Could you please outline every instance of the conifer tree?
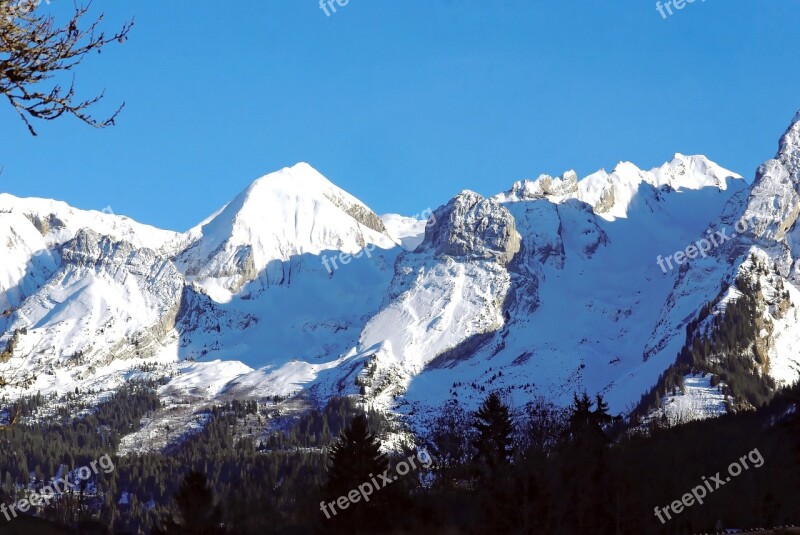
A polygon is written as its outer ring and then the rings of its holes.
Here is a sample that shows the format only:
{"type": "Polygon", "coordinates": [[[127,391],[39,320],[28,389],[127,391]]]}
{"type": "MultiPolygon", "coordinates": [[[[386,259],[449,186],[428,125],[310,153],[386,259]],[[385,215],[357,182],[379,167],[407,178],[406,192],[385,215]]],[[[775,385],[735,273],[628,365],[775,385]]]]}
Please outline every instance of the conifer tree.
{"type": "Polygon", "coordinates": [[[370,431],[367,416],[359,413],[342,433],[337,442],[330,448],[328,456],[328,479],[323,489],[324,504],[334,504],[325,508],[326,514],[320,516],[325,531],[347,533],[366,533],[378,531],[384,528],[389,519],[386,513],[393,496],[392,487],[386,487],[380,482],[378,489],[373,489],[370,500],[353,503],[348,500],[346,508],[338,507],[336,502],[361,486],[377,480],[381,474],[387,474],[389,467],[389,460],[385,454],[380,451],[381,443],[370,431]]]}
{"type": "Polygon", "coordinates": [[[519,516],[520,508],[516,500],[520,496],[511,467],[511,460],[514,453],[514,427],[509,407],[505,405],[497,392],[492,392],[474,414],[472,423],[476,436],[472,443],[475,453],[473,457],[474,469],[481,485],[475,490],[480,497],[481,511],[480,531],[492,533],[504,533],[512,531],[520,522],[519,516]]]}
{"type": "Polygon", "coordinates": [[[336,497],[346,493],[377,474],[382,473],[389,467],[387,456],[380,451],[380,442],[369,430],[366,416],[359,415],[354,418],[349,427],[344,430],[339,439],[331,448],[329,452],[328,471],[329,480],[325,488],[332,493],[338,493],[336,497]]]}
{"type": "Polygon", "coordinates": [[[502,401],[499,395],[494,391],[486,399],[476,412],[472,425],[478,434],[472,444],[475,450],[474,459],[479,463],[484,465],[491,471],[501,466],[508,464],[513,454],[513,435],[514,429],[509,408],[502,401]]]}

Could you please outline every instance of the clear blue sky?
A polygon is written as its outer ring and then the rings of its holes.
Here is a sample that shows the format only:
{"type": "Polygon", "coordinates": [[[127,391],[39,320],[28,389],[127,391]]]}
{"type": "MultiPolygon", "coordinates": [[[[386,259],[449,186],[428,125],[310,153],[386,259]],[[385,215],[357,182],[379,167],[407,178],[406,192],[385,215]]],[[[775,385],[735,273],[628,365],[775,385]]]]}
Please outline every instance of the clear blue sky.
{"type": "MultiPolygon", "coordinates": [[[[463,188],[489,195],[506,189],[517,179],[574,169],[582,176],[625,159],[649,169],[679,153],[700,153],[750,178],[760,162],[774,155],[778,137],[800,107],[800,5],[799,1],[699,0],[663,20],[652,1],[542,0],[353,0],[328,18],[315,0],[202,1],[96,0],[95,12],[105,10],[110,28],[132,15],[137,21],[129,41],[90,58],[77,75],[78,89],[85,95],[106,87],[109,104],[128,103],[115,128],[96,131],[71,119],[37,124],[40,136],[33,139],[5,102],[0,102],[0,190],[19,195],[57,198],[82,208],[112,207],[115,212],[158,226],[182,231],[194,225],[263,174],[305,160],[380,213],[397,212],[412,215],[445,202],[463,188]]],[[[49,9],[63,9],[68,0],[54,0],[49,9]]]]}

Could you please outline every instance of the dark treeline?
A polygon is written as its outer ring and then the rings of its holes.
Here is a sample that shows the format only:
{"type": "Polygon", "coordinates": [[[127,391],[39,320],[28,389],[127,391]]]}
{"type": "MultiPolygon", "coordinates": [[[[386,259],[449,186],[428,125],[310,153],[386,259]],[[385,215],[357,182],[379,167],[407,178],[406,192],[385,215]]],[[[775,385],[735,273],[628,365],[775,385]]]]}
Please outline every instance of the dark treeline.
{"type": "MultiPolygon", "coordinates": [[[[0,501],[11,504],[46,485],[49,479],[77,469],[109,454],[113,455],[114,470],[107,474],[102,471],[92,481],[94,488],[84,496],[78,488],[55,500],[41,511],[40,517],[64,525],[81,528],[83,533],[149,533],[172,523],[182,482],[194,469],[210,482],[216,500],[225,504],[222,520],[232,533],[265,533],[279,526],[289,531],[303,531],[309,512],[318,509],[318,496],[326,475],[324,447],[334,441],[358,412],[354,400],[347,398],[333,398],[323,409],[307,411],[287,427],[261,440],[241,435],[244,418],[250,415],[266,421],[271,411],[269,405],[260,407],[253,401],[235,401],[207,410],[205,424],[198,433],[184,438],[165,452],[114,456],[122,437],[138,429],[141,418],[151,416],[161,406],[153,384],[136,383],[125,387],[93,411],[76,418],[60,415],[35,423],[29,418],[50,401],[41,396],[24,399],[12,409],[25,422],[7,428],[0,436],[0,501]]],[[[383,420],[377,413],[370,413],[367,418],[373,427],[381,427],[383,420]]],[[[77,393],[67,395],[67,403],[81,396],[77,393]]],[[[0,515],[0,527],[6,519],[0,515]]]]}
{"type": "MultiPolygon", "coordinates": [[[[800,523],[800,413],[789,400],[800,400],[800,389],[796,388],[781,394],[760,410],[664,428],[657,419],[646,427],[631,429],[610,418],[602,397],[577,396],[568,411],[561,410],[541,400],[528,404],[514,423],[513,440],[494,440],[509,447],[505,462],[488,462],[478,416],[468,414],[454,402],[445,408],[432,427],[429,439],[437,463],[433,485],[418,499],[423,513],[412,518],[428,518],[434,529],[459,533],[488,532],[510,533],[641,534],[713,532],[722,528],[773,526],[800,523]],[[750,469],[710,495],[704,504],[688,507],[662,524],[654,513],[656,505],[664,508],[719,471],[725,476],[729,465],[757,448],[765,464],[750,469]]],[[[494,410],[495,419],[503,421],[506,417],[494,410]]],[[[408,531],[428,529],[421,524],[408,531]]]]}
{"type": "MultiPolygon", "coordinates": [[[[571,407],[562,410],[540,399],[512,410],[498,394],[490,394],[476,412],[467,411],[454,398],[434,414],[418,442],[425,444],[433,463],[429,468],[418,466],[396,481],[372,491],[370,499],[323,509],[383,473],[398,474],[400,463],[416,452],[381,453],[381,440],[388,439],[386,423],[376,414],[360,417],[353,399],[334,399],[323,409],[307,412],[273,437],[256,439],[240,434],[248,416],[261,417],[266,409],[251,402],[233,402],[210,410],[205,428],[167,451],[114,458],[115,471],[99,478],[94,498],[64,497],[39,515],[81,533],[239,534],[260,533],[459,533],[658,534],[711,532],[724,528],[800,524],[800,387],[784,391],[759,409],[669,428],[654,423],[633,429],[610,417],[602,396],[576,395],[571,407]],[[765,463],[748,469],[699,503],[687,508],[662,524],[653,511],[669,505],[718,472],[727,475],[728,466],[757,449],[765,463]],[[332,447],[319,447],[328,438],[332,447]]],[[[153,411],[159,401],[147,387],[129,387],[88,416],[62,423],[60,436],[54,424],[19,425],[2,435],[5,504],[17,499],[25,470],[57,470],[59,465],[78,466],[113,450],[136,419],[153,411]]]]}

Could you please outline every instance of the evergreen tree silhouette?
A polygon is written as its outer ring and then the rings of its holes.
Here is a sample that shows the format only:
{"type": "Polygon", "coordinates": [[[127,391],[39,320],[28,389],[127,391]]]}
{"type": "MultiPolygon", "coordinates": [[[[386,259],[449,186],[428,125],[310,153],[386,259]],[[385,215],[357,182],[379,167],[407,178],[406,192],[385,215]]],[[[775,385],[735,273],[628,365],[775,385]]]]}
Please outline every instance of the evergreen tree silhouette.
{"type": "Polygon", "coordinates": [[[370,431],[367,417],[361,414],[356,416],[340,436],[337,442],[330,448],[328,458],[328,479],[323,488],[323,497],[326,504],[333,504],[326,507],[327,514],[319,515],[326,531],[340,533],[374,533],[386,527],[389,520],[387,513],[391,501],[396,495],[391,486],[386,486],[379,476],[389,471],[389,460],[385,454],[380,451],[381,443],[370,431]],[[355,503],[348,501],[345,509],[335,504],[340,498],[345,497],[362,485],[369,484],[378,481],[378,488],[374,488],[368,502],[361,499],[355,503]]]}
{"type": "Polygon", "coordinates": [[[595,445],[606,441],[604,427],[612,422],[612,418],[608,413],[608,405],[601,394],[597,394],[594,403],[585,391],[580,397],[575,393],[573,397],[573,404],[570,408],[569,428],[570,438],[574,444],[588,444],[595,445]]]}
{"type": "Polygon", "coordinates": [[[608,510],[607,496],[614,495],[609,478],[609,471],[607,453],[608,440],[604,428],[613,421],[608,413],[609,405],[599,393],[594,400],[584,391],[580,396],[574,394],[569,418],[567,460],[563,467],[562,477],[570,491],[569,499],[573,504],[573,509],[562,518],[562,529],[578,532],[588,532],[602,534],[611,533],[611,519],[608,510]]]}
{"type": "MultiPolygon", "coordinates": [[[[472,443],[475,453],[473,460],[480,485],[475,491],[480,495],[481,511],[481,519],[480,531],[491,533],[510,533],[521,524],[520,505],[516,500],[522,495],[510,466],[513,453],[514,428],[509,407],[505,405],[497,393],[492,392],[474,414],[472,425],[477,435],[472,443]]],[[[525,495],[532,496],[529,490],[525,495]]],[[[528,484],[536,484],[531,480],[528,484]]]]}
{"type": "MultiPolygon", "coordinates": [[[[472,443],[475,450],[474,460],[491,472],[500,467],[508,464],[513,453],[513,438],[514,428],[509,409],[502,401],[497,393],[492,392],[475,413],[472,425],[478,435],[472,443]]],[[[488,475],[484,473],[481,477],[488,475]]]]}

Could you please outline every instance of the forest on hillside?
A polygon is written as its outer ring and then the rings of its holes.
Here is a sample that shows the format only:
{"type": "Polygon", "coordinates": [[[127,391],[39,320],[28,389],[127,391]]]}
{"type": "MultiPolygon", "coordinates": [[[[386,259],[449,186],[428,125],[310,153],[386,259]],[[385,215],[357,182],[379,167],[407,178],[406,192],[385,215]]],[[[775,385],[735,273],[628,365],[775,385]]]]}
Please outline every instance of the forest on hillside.
{"type": "MultiPolygon", "coordinates": [[[[760,409],[672,427],[657,418],[636,426],[610,416],[602,396],[577,395],[569,409],[560,409],[540,398],[514,410],[496,393],[490,393],[477,412],[466,411],[454,397],[433,418],[424,436],[415,437],[420,449],[387,453],[380,446],[391,426],[378,413],[362,414],[353,398],[333,399],[324,407],[295,418],[289,429],[277,430],[266,442],[240,438],[236,428],[265,409],[254,402],[233,402],[209,410],[205,428],[165,451],[113,457],[115,470],[100,474],[35,511],[35,516],[68,533],[487,533],[642,534],[712,532],[719,529],[800,524],[800,388],[786,389],[760,409]],[[747,454],[763,459],[693,505],[667,518],[662,510],[747,454]],[[374,481],[368,496],[354,490],[374,481]],[[381,482],[379,474],[397,475],[381,482]],[[421,459],[411,469],[411,458],[421,459]]],[[[153,384],[131,384],[91,413],[74,418],[62,414],[45,422],[27,422],[7,428],[0,437],[2,503],[10,505],[46,485],[49,475],[73,470],[116,450],[123,435],[135,428],[139,419],[160,407],[153,384]]],[[[38,396],[21,403],[20,413],[30,415],[45,401],[38,396]]],[[[21,515],[6,525],[14,527],[33,520],[21,515]]]]}

